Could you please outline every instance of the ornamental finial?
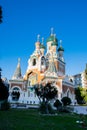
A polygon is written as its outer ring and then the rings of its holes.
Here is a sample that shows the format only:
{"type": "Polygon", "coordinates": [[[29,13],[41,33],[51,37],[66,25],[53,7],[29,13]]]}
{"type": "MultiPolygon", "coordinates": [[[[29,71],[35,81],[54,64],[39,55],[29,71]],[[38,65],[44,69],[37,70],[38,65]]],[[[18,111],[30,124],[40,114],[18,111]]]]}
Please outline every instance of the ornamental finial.
{"type": "Polygon", "coordinates": [[[62,40],[60,40],[60,46],[62,46],[62,40]]]}
{"type": "Polygon", "coordinates": [[[20,58],[18,58],[18,63],[20,63],[20,58]]]}
{"type": "Polygon", "coordinates": [[[53,35],[54,29],[52,26],[51,31],[51,35],[53,35]]]}
{"type": "Polygon", "coordinates": [[[37,38],[37,42],[41,41],[40,40],[40,35],[38,33],[37,38]]]}
{"type": "Polygon", "coordinates": [[[44,37],[42,37],[42,44],[44,44],[44,37]]]}

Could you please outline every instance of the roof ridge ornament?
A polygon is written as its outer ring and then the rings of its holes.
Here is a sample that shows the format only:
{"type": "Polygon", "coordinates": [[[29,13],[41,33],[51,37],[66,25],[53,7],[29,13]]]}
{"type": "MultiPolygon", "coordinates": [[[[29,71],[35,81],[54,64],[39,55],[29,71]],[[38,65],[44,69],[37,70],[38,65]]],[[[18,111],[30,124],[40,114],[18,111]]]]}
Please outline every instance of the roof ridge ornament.
{"type": "Polygon", "coordinates": [[[38,34],[37,37],[37,42],[40,42],[40,34],[38,34]]]}
{"type": "Polygon", "coordinates": [[[54,42],[56,39],[56,34],[54,34],[54,42]]]}
{"type": "Polygon", "coordinates": [[[62,47],[62,40],[58,41],[60,42],[60,47],[62,47]]]}
{"type": "Polygon", "coordinates": [[[18,58],[18,62],[19,64],[21,59],[19,58],[18,58]]]}
{"type": "Polygon", "coordinates": [[[53,35],[54,29],[52,26],[51,31],[51,37],[53,35]]]}
{"type": "Polygon", "coordinates": [[[44,43],[44,37],[42,37],[42,46],[44,43]]]}

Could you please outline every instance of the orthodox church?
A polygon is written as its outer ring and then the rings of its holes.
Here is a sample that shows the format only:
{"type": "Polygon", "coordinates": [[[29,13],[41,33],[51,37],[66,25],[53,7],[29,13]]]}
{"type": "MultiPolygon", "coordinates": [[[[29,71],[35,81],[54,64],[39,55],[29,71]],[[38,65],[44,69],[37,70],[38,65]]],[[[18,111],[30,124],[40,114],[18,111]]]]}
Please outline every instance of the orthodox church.
{"type": "Polygon", "coordinates": [[[28,65],[24,76],[22,76],[21,72],[20,59],[18,60],[18,64],[14,74],[11,80],[9,80],[9,102],[13,103],[17,103],[32,104],[39,104],[39,102],[38,98],[35,93],[34,88],[33,86],[43,84],[51,83],[57,88],[58,92],[58,99],[60,100],[65,96],[67,96],[71,98],[73,105],[75,98],[74,91],[74,87],[73,82],[70,81],[68,76],[66,76],[65,71],[65,66],[66,64],[64,58],[64,49],[61,44],[62,42],[62,40],[58,41],[55,34],[54,35],[53,30],[52,28],[50,36],[47,38],[46,43],[46,48],[44,45],[44,40],[42,37],[42,42],[40,42],[40,35],[37,36],[37,40],[35,44],[35,49],[33,53],[30,56],[28,60],[28,65]],[[60,42],[60,46],[59,44],[60,42]]]}

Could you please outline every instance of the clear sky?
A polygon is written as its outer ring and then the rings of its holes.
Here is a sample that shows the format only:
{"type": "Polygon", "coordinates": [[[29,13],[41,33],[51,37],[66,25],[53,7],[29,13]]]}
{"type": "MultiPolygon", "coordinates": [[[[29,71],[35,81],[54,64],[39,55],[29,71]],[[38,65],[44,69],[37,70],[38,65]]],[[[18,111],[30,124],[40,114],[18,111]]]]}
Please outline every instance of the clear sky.
{"type": "Polygon", "coordinates": [[[3,10],[3,22],[0,26],[0,66],[2,69],[2,77],[7,77],[7,79],[10,79],[14,73],[15,70],[18,62],[18,59],[20,56],[21,60],[21,64],[22,74],[24,75],[26,71],[28,63],[27,63],[30,56],[34,50],[35,48],[35,43],[37,39],[37,35],[40,34],[45,39],[44,43],[46,46],[46,39],[49,37],[50,33],[50,28],[53,27],[57,37],[60,41],[61,38],[63,42],[62,45],[65,50],[64,54],[66,65],[66,74],[70,74],[71,75],[76,74],[81,72],[85,69],[85,65],[87,62],[87,0],[0,0],[0,5],[2,6],[3,10]]]}

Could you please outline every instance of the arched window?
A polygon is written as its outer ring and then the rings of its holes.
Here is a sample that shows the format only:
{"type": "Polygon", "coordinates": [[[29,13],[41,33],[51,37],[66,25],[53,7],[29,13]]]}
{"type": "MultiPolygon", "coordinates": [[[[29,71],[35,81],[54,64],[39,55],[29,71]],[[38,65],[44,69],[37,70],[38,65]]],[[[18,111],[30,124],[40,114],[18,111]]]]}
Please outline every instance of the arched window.
{"type": "Polygon", "coordinates": [[[44,65],[45,64],[45,60],[44,55],[41,59],[41,65],[44,65]]]}
{"type": "Polygon", "coordinates": [[[37,65],[36,64],[36,59],[33,59],[33,66],[37,65]]]}
{"type": "Polygon", "coordinates": [[[68,89],[67,96],[68,98],[69,96],[69,91],[68,89]]]}

